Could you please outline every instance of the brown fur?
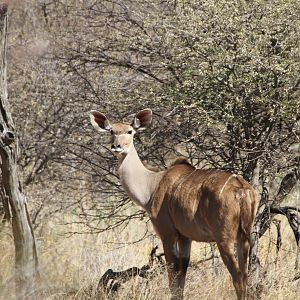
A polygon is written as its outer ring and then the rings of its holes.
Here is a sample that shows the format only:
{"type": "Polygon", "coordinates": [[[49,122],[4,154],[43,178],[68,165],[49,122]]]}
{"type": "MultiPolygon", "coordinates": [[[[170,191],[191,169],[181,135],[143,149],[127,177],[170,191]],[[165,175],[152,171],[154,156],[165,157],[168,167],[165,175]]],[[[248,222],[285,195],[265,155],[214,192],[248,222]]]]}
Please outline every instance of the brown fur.
{"type": "MultiPolygon", "coordinates": [[[[223,259],[231,274],[239,299],[244,299],[247,280],[247,260],[249,249],[250,235],[257,207],[257,195],[251,185],[242,178],[229,172],[213,169],[196,169],[185,161],[180,159],[167,170],[152,198],[151,215],[151,220],[165,247],[167,262],[177,261],[171,249],[178,241],[187,240],[186,245],[193,240],[201,242],[216,242],[218,246],[223,259]],[[233,255],[233,246],[236,241],[241,253],[238,266],[233,255]]],[[[182,296],[183,284],[179,285],[185,278],[181,278],[174,288],[173,294],[179,294],[179,300],[182,296]]],[[[187,270],[176,270],[181,274],[185,274],[187,270]]],[[[172,281],[178,275],[170,275],[172,281]]]]}

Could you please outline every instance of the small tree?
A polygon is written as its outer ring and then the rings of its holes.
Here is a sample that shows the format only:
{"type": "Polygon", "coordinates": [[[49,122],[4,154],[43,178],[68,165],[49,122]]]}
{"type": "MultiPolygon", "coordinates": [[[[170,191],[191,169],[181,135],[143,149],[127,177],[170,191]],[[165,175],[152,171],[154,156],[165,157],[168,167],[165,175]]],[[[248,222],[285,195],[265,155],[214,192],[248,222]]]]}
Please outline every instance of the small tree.
{"type": "Polygon", "coordinates": [[[0,4],[0,39],[1,43],[0,50],[1,65],[0,74],[0,128],[1,132],[0,145],[0,151],[1,161],[0,165],[1,171],[0,194],[1,199],[5,208],[5,219],[11,221],[15,248],[15,275],[16,293],[17,299],[23,299],[34,290],[34,284],[38,274],[37,268],[38,264],[35,240],[27,208],[27,201],[25,196],[22,191],[22,186],[19,179],[17,162],[18,150],[18,143],[14,128],[13,120],[11,116],[7,97],[6,64],[7,27],[8,21],[7,11],[8,9],[7,4],[0,4]]]}

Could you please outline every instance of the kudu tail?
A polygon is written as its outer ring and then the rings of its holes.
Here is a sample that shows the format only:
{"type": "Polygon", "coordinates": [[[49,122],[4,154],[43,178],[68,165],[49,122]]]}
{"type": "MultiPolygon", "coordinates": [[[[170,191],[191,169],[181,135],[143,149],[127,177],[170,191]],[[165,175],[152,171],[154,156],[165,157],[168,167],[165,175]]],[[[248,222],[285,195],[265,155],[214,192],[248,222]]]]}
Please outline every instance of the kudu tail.
{"type": "Polygon", "coordinates": [[[251,245],[252,244],[251,239],[251,235],[252,229],[256,214],[258,206],[258,197],[256,192],[251,186],[247,186],[243,185],[243,186],[244,187],[239,189],[236,196],[238,201],[239,201],[240,207],[240,228],[241,232],[245,237],[251,245]]]}

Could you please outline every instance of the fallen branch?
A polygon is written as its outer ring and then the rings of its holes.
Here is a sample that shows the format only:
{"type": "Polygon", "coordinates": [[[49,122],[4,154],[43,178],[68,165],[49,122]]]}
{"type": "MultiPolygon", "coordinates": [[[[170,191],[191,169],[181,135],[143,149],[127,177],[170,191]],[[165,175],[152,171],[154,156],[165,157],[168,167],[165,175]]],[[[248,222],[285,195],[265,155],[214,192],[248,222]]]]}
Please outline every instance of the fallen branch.
{"type": "Polygon", "coordinates": [[[115,272],[111,269],[109,269],[104,273],[100,279],[98,284],[97,291],[104,291],[106,295],[115,292],[119,289],[122,284],[137,276],[144,278],[148,278],[152,276],[155,270],[153,267],[155,264],[160,266],[165,264],[163,259],[164,253],[158,254],[156,253],[159,246],[155,246],[151,251],[149,259],[149,263],[145,265],[140,268],[136,267],[132,267],[123,271],[115,272]]]}

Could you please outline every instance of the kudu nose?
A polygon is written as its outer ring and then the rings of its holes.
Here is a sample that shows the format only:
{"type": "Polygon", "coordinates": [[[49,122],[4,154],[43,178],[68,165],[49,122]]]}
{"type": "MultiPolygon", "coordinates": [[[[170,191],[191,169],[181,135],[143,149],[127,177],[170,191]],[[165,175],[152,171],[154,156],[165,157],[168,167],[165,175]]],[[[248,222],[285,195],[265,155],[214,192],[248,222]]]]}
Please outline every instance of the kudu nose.
{"type": "Polygon", "coordinates": [[[111,147],[112,150],[116,149],[121,148],[121,145],[120,144],[116,145],[112,144],[111,147]]]}

